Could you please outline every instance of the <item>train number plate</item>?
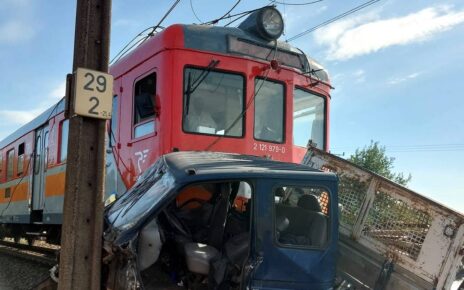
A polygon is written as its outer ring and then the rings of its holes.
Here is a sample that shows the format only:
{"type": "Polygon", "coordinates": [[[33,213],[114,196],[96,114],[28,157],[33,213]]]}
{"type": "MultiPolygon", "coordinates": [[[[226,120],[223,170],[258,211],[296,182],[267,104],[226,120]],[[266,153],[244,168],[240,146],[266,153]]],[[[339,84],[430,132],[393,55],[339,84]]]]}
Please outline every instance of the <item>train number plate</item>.
{"type": "Polygon", "coordinates": [[[109,74],[83,68],[78,68],[75,73],[75,92],[74,113],[81,116],[103,119],[111,119],[111,118],[113,83],[113,76],[109,74]]]}

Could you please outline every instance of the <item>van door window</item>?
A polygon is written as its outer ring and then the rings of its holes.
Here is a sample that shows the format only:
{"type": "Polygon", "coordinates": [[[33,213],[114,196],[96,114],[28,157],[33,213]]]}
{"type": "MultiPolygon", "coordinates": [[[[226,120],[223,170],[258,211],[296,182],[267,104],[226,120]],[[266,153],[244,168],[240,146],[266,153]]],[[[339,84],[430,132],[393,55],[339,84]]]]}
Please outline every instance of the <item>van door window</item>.
{"type": "Polygon", "coordinates": [[[327,244],[329,233],[329,194],[328,190],[318,187],[310,187],[285,186],[274,189],[275,211],[275,234],[276,240],[281,246],[322,248],[327,244]]]}
{"type": "Polygon", "coordinates": [[[136,82],[134,90],[134,110],[133,108],[134,116],[133,123],[134,127],[133,136],[134,138],[138,138],[151,133],[155,132],[155,105],[156,79],[156,72],[149,75],[136,82]]]}

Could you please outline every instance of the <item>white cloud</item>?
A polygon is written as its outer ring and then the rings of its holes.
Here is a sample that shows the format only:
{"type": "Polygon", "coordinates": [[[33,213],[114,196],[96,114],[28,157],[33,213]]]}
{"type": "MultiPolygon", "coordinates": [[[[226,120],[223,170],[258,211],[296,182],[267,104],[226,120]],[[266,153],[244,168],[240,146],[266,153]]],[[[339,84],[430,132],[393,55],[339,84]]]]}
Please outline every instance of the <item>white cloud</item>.
{"type": "Polygon", "coordinates": [[[353,73],[353,75],[355,79],[355,83],[361,83],[365,81],[365,71],[362,69],[360,69],[358,70],[353,73]]]}
{"type": "Polygon", "coordinates": [[[30,121],[52,106],[57,102],[64,96],[66,83],[65,81],[58,84],[58,85],[50,90],[50,93],[46,94],[44,99],[36,105],[34,109],[16,110],[0,110],[0,126],[4,130],[1,130],[0,135],[0,140],[7,136],[7,132],[11,133],[12,132],[17,129],[21,126],[30,121]]]}
{"type": "Polygon", "coordinates": [[[33,37],[35,33],[32,27],[31,27],[24,22],[15,20],[14,20],[1,24],[0,25],[0,43],[4,43],[13,44],[29,40],[33,37]]]}
{"type": "Polygon", "coordinates": [[[399,77],[391,78],[388,82],[388,84],[393,85],[395,85],[406,81],[409,80],[417,78],[418,76],[422,74],[422,72],[414,72],[416,73],[412,73],[403,77],[399,77]]]}
{"type": "Polygon", "coordinates": [[[41,110],[37,109],[33,109],[35,110],[24,111],[16,110],[0,110],[0,122],[7,122],[12,125],[22,125],[30,121],[41,113],[41,110]]]}
{"type": "Polygon", "coordinates": [[[323,5],[325,6],[322,6],[317,9],[316,9],[315,13],[318,14],[319,14],[327,10],[328,6],[327,5],[323,5]]]}
{"type": "Polygon", "coordinates": [[[51,91],[49,95],[49,98],[56,100],[58,100],[65,96],[66,88],[66,80],[65,80],[60,83],[53,89],[51,91]]]}
{"type": "Polygon", "coordinates": [[[459,24],[464,22],[464,10],[460,11],[452,11],[450,7],[444,6],[438,7],[430,7],[405,16],[383,20],[379,20],[377,13],[355,17],[340,21],[319,30],[314,35],[316,42],[321,45],[329,47],[328,59],[333,60],[343,60],[358,56],[375,52],[387,47],[397,45],[405,45],[415,42],[427,40],[435,34],[450,29],[459,24]]]}

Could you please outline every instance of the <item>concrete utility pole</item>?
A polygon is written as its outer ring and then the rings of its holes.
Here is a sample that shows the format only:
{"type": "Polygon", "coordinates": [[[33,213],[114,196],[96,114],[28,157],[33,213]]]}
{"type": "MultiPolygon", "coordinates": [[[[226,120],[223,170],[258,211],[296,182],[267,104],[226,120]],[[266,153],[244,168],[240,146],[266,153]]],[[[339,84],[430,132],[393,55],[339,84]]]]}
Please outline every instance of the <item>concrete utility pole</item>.
{"type": "MultiPolygon", "coordinates": [[[[75,98],[73,81],[68,76],[67,101],[69,121],[69,133],[66,183],[64,203],[58,290],[68,290],[72,289],[81,290],[85,289],[94,290],[100,289],[101,279],[101,249],[103,218],[103,206],[105,159],[105,120],[75,116],[73,106],[75,98]]],[[[79,67],[108,73],[111,8],[111,0],[77,0],[76,24],[74,50],[73,73],[79,67]]]]}

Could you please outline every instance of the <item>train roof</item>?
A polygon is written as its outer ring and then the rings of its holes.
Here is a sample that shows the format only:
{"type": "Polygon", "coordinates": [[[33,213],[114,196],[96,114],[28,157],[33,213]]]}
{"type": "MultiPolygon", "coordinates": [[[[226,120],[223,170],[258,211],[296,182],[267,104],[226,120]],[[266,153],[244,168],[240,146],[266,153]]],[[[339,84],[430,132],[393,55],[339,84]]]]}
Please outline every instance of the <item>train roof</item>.
{"type": "Polygon", "coordinates": [[[157,33],[152,37],[120,60],[111,67],[112,74],[117,77],[132,66],[152,56],[156,51],[168,48],[173,49],[180,49],[185,48],[238,56],[261,60],[270,59],[268,54],[260,57],[250,52],[258,49],[271,51],[270,55],[275,56],[273,50],[277,48],[277,58],[282,55],[284,59],[277,59],[284,64],[297,69],[322,81],[329,82],[329,78],[327,70],[315,60],[307,55],[302,51],[286,42],[280,41],[268,41],[240,28],[190,24],[176,24],[168,27],[162,31],[157,33]],[[285,61],[293,58],[291,63],[299,65],[290,65],[285,61]],[[182,33],[183,37],[177,37],[182,33]]]}
{"type": "Polygon", "coordinates": [[[28,133],[34,130],[43,125],[51,118],[64,111],[64,105],[65,101],[63,97],[61,100],[54,105],[26,124],[21,127],[11,134],[4,139],[0,141],[0,149],[1,149],[7,146],[28,133]]]}

